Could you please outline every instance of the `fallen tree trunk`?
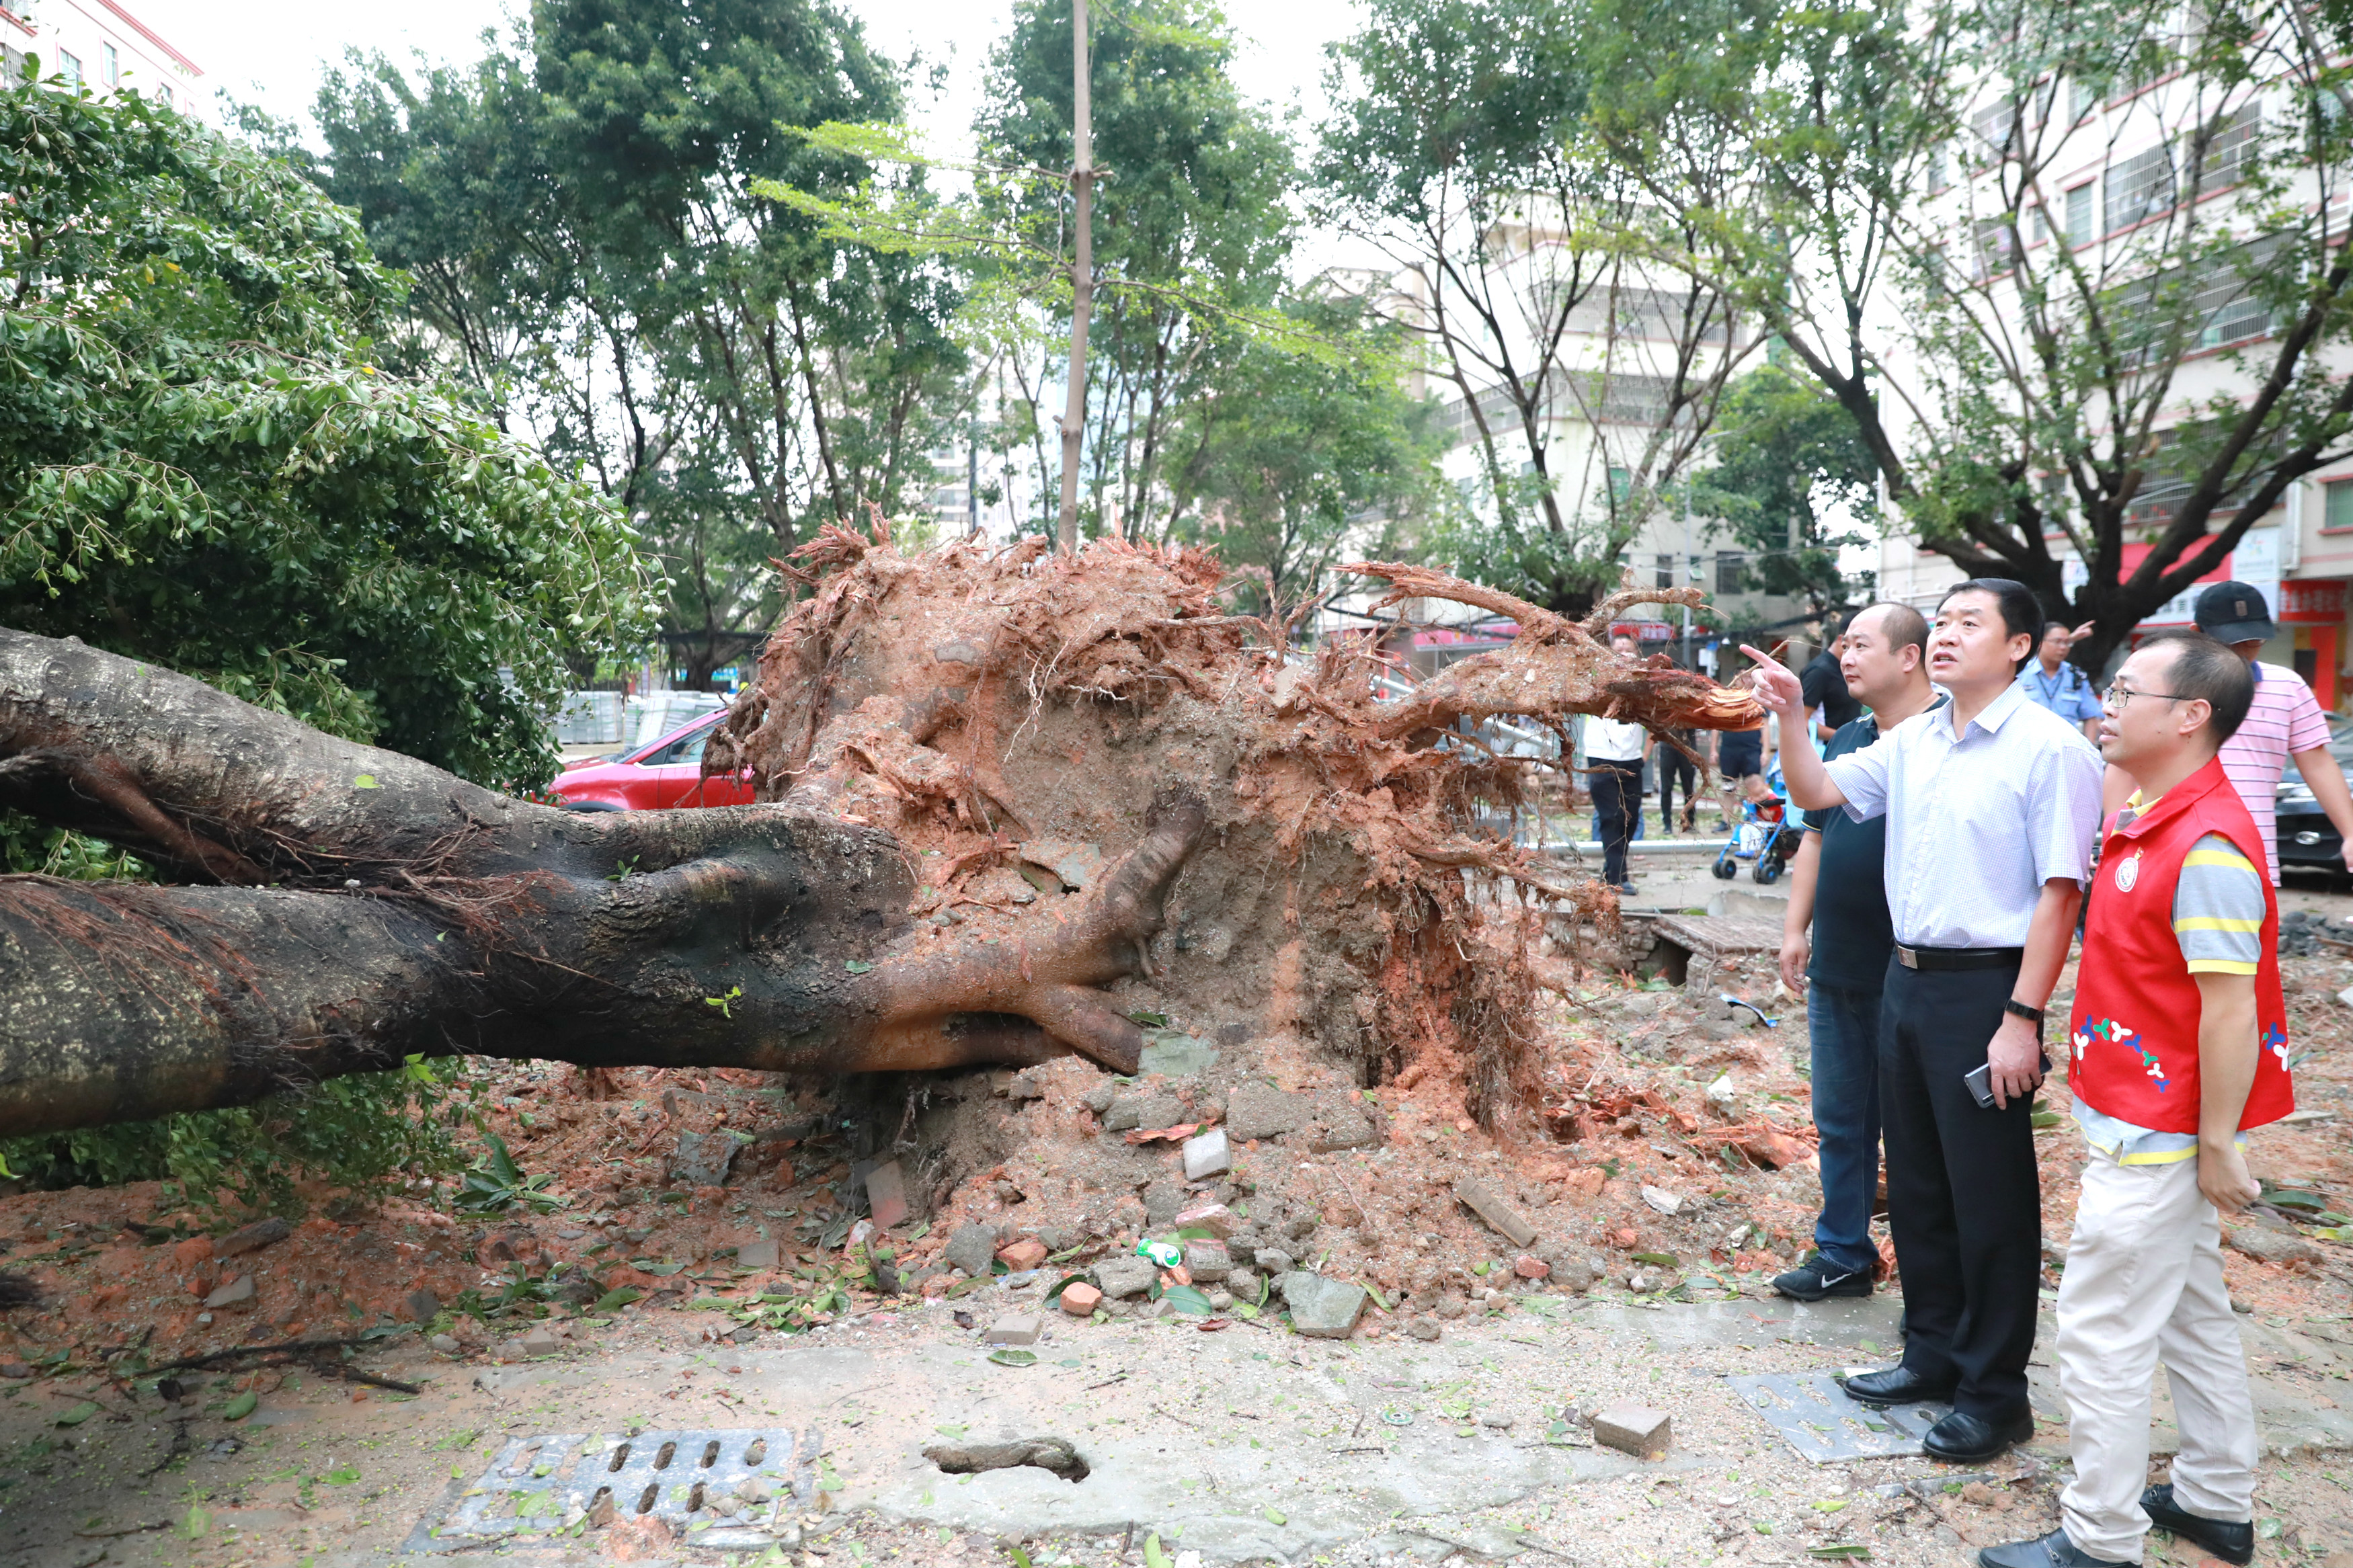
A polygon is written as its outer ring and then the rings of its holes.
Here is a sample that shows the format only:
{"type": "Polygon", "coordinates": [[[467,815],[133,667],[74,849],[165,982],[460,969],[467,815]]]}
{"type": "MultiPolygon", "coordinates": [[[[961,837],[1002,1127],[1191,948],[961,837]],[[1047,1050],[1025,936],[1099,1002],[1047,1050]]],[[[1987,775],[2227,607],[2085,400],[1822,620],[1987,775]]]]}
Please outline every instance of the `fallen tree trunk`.
{"type": "Polygon", "coordinates": [[[1094,989],[1131,971],[1160,921],[1160,900],[1202,828],[1198,805],[1169,795],[1142,840],[1071,919],[1021,946],[978,945],[892,958],[915,879],[890,834],[762,806],[658,813],[579,814],[510,799],[399,755],[332,739],[189,679],[72,643],[0,630],[0,803],[129,847],[187,886],[79,882],[28,876],[0,878],[0,1135],[43,1131],[246,1102],[282,1089],[427,1055],[555,1058],[583,1063],[873,1070],[1040,1060],[1071,1047],[1132,1071],[1142,1035],[1094,989]]]}
{"type": "Polygon", "coordinates": [[[1297,1036],[1361,1056],[1367,1079],[1455,1073],[1474,1112],[1491,1119],[1516,1090],[1533,985],[1511,966],[1537,899],[1609,912],[1613,896],[1485,826],[1520,797],[1520,760],[1486,757],[1469,728],[1491,715],[1610,711],[1656,725],[1755,722],[1754,700],[1667,667],[1618,660],[1584,625],[1407,566],[1367,566],[1404,593],[1457,596],[1520,616],[1522,637],[1395,704],[1375,700],[1366,650],[1328,649],[1311,668],[1280,647],[1281,627],[1219,613],[1213,558],[1098,544],[1075,560],[956,547],[914,558],[836,527],[802,553],[823,591],[794,610],[706,766],[751,766],[770,805],[581,815],[485,791],[409,758],[332,738],[179,676],[67,641],[0,629],[0,805],[120,844],[159,868],[164,885],[0,877],[0,1136],[40,1132],[233,1104],[412,1057],[469,1054],[581,1063],[850,1072],[1032,1063],[1071,1051],[1133,1073],[1146,1037],[1130,1015],[1297,1036]],[[1517,904],[1471,897],[1473,878],[1513,888],[1517,904]],[[1155,951],[1183,878],[1186,921],[1155,951]]]}

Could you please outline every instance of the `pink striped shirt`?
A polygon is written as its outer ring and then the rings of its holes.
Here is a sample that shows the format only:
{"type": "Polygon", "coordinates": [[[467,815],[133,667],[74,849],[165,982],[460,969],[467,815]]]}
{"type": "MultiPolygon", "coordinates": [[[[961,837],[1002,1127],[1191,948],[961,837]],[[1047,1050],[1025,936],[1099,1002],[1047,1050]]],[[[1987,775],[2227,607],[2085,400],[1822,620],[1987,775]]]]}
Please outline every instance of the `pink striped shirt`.
{"type": "Polygon", "coordinates": [[[2306,682],[2292,668],[2258,661],[2252,668],[2257,681],[2253,704],[2243,723],[2221,750],[2220,760],[2257,825],[2266,847],[2271,881],[2276,887],[2280,881],[2275,818],[2275,793],[2291,754],[2326,745],[2330,738],[2327,721],[2306,682]]]}

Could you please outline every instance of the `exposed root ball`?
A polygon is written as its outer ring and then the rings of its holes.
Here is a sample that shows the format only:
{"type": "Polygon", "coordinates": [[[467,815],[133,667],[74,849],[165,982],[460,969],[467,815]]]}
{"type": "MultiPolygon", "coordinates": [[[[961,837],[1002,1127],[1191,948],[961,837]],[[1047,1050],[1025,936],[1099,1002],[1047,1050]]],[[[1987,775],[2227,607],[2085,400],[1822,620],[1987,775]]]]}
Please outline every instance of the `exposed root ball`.
{"type": "Polygon", "coordinates": [[[1467,730],[1504,713],[1544,726],[1575,712],[1611,713],[1658,727],[1754,725],[1754,700],[1663,665],[1619,659],[1597,638],[1615,599],[1585,626],[1437,574],[1393,564],[1359,568],[1412,596],[1458,599],[1516,616],[1524,631],[1511,647],[1461,661],[1405,701],[1375,700],[1377,652],[1356,642],[1286,653],[1278,626],[1226,613],[1216,600],[1224,572],[1212,554],[1097,542],[1073,560],[1048,556],[1041,540],[991,553],[966,544],[903,557],[878,524],[874,538],[831,527],[786,570],[815,589],[770,639],[756,680],[705,755],[709,771],[751,768],[762,798],[897,834],[917,869],[916,943],[1023,942],[1070,917],[1079,893],[1142,840],[1154,794],[1174,788],[1204,804],[1208,824],[1167,900],[1167,928],[1139,954],[1143,975],[1111,987],[1116,1005],[1236,1040],[1287,1033],[1353,1063],[1361,1082],[1445,1076],[1491,1126],[1528,1095],[1533,910],[1546,902],[1614,921],[1615,897],[1498,834],[1522,803],[1526,761],[1488,754],[1467,730]]]}

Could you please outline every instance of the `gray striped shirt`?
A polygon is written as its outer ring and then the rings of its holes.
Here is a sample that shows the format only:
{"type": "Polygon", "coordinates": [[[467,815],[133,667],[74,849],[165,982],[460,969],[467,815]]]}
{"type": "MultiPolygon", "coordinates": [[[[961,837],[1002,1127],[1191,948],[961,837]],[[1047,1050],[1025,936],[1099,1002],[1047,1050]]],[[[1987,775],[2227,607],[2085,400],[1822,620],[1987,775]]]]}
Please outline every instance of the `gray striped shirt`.
{"type": "Polygon", "coordinates": [[[2013,684],[1955,735],[1950,702],[1905,721],[1873,745],[1825,764],[1856,821],[1885,814],[1890,821],[1883,878],[1896,941],[1903,945],[1934,947],[2022,947],[2043,885],[2053,879],[2087,877],[2099,826],[2103,763],[2080,730],[2031,701],[2013,684]]]}

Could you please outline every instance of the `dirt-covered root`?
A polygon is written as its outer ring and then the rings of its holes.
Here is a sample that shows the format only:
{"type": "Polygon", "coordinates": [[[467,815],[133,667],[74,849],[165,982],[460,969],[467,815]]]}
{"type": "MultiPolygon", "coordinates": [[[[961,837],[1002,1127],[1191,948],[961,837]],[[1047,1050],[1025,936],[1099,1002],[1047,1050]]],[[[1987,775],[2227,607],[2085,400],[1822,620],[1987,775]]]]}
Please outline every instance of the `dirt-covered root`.
{"type": "Polygon", "coordinates": [[[1517,617],[1522,634],[1507,647],[1465,659],[1403,701],[1382,700],[1376,679],[1393,667],[1370,641],[1335,640],[1309,654],[1287,647],[1279,624],[1229,612],[1219,597],[1227,574],[1211,553],[1097,541],[1075,558],[1050,556],[1039,540],[993,552],[970,543],[902,555],[879,524],[871,534],[829,527],[788,568],[811,592],[771,637],[754,683],[705,754],[708,771],[749,768],[763,796],[827,819],[881,826],[898,836],[917,872],[915,943],[1021,945],[1071,920],[1105,867],[1143,841],[1155,795],[1175,786],[1200,804],[1203,832],[1170,890],[1165,931],[1136,945],[1134,975],[1107,984],[1114,1009],[1208,1032],[1301,1036],[1364,1082],[1442,1074],[1492,1125],[1529,1094],[1534,987],[1525,961],[1543,908],[1614,919],[1614,897],[1513,839],[1537,762],[1488,752],[1475,727],[1497,716],[1556,729],[1572,713],[1610,713],[1660,728],[1755,724],[1754,700],[1661,664],[1619,658],[1584,626],[1492,591],[1411,566],[1376,563],[1356,569],[1390,582],[1395,598],[1451,598],[1517,617]]]}

